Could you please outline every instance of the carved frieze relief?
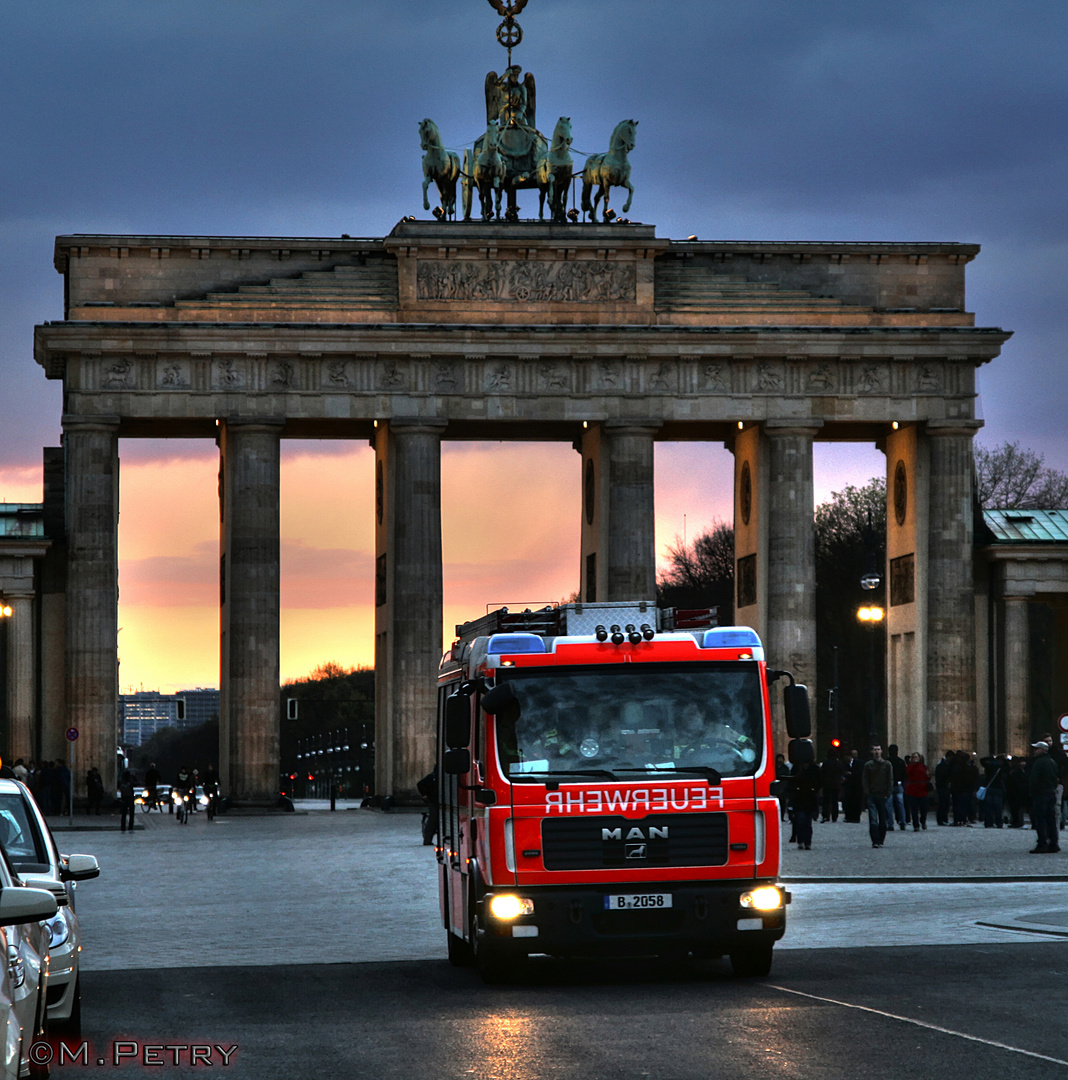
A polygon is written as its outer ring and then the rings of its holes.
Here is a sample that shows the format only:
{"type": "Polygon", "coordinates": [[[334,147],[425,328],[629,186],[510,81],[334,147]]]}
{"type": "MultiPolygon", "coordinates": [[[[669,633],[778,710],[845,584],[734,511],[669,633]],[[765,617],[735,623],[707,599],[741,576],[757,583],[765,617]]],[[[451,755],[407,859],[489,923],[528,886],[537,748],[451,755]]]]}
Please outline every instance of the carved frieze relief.
{"type": "Polygon", "coordinates": [[[127,358],[109,361],[104,363],[102,368],[101,387],[105,390],[131,390],[136,388],[136,381],[133,359],[127,358]]]}
{"type": "Polygon", "coordinates": [[[555,262],[508,260],[483,262],[446,259],[420,261],[417,272],[417,297],[426,301],[563,303],[636,302],[636,272],[633,264],[602,261],[570,260],[555,262]]]}

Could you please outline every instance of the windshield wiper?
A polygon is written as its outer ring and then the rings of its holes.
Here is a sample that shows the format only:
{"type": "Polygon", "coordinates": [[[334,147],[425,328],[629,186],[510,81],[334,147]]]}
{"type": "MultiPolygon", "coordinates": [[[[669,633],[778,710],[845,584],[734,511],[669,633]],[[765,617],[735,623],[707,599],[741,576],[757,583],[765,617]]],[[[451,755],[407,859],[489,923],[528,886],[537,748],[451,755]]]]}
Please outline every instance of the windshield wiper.
{"type": "Polygon", "coordinates": [[[722,782],[722,775],[713,767],[697,765],[690,766],[684,765],[674,765],[667,767],[653,765],[643,768],[627,768],[616,770],[620,772],[643,773],[661,773],[665,772],[686,773],[693,773],[706,777],[710,783],[717,784],[722,782]]]}
{"type": "Polygon", "coordinates": [[[618,779],[614,773],[606,770],[596,769],[582,769],[578,770],[534,770],[508,774],[509,778],[514,780],[520,777],[531,776],[588,776],[606,778],[612,780],[618,779]]]}

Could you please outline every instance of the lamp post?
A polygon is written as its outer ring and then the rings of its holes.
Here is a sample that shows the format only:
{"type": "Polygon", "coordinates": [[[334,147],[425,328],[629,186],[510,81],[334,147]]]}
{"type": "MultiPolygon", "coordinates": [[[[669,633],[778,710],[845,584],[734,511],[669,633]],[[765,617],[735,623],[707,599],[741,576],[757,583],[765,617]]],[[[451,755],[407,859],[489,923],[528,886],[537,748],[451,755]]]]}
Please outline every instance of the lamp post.
{"type": "Polygon", "coordinates": [[[875,648],[876,628],[881,624],[885,617],[884,609],[876,605],[860,607],[857,612],[857,620],[867,628],[869,639],[869,746],[878,742],[875,728],[876,716],[875,667],[875,648]]]}

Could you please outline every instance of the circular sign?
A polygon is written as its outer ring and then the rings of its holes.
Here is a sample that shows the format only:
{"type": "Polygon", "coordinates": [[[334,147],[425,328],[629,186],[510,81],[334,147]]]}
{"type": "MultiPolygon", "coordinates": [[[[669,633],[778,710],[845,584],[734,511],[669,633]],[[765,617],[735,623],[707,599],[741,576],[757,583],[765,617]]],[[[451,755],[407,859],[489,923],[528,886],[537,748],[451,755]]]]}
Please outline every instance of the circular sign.
{"type": "Polygon", "coordinates": [[[1057,722],[1059,730],[1062,732],[1068,733],[1068,713],[1067,713],[1060,716],[1057,722]]]}
{"type": "Polygon", "coordinates": [[[79,730],[75,727],[67,728],[66,737],[69,741],[73,742],[77,740],[79,736],[79,730]]]}

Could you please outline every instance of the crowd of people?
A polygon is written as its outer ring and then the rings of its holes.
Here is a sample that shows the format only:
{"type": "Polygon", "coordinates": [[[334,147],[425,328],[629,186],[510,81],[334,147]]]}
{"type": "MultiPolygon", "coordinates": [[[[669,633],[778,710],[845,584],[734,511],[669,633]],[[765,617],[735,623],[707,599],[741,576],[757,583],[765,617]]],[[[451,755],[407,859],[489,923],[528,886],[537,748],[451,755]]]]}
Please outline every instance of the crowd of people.
{"type": "Polygon", "coordinates": [[[865,759],[854,749],[844,756],[833,746],[823,761],[791,767],[782,754],[777,755],[776,770],[782,819],[792,822],[791,841],[801,850],[811,850],[813,821],[837,822],[840,814],[846,822],[859,823],[866,812],[872,848],[882,848],[887,832],[911,828],[915,832],[926,830],[932,807],[936,824],[944,827],[1033,828],[1038,838],[1031,854],[1060,852],[1059,834],[1068,824],[1068,754],[1046,733],[1032,744],[1030,759],[1002,754],[981,758],[968,750],[947,750],[931,771],[920,752],[901,757],[897,745],[872,745],[865,759]]]}
{"type": "Polygon", "coordinates": [[[27,762],[20,756],[11,767],[3,766],[0,774],[18,780],[27,785],[44,814],[61,814],[69,812],[71,793],[71,773],[66,763],[61,760],[46,760],[38,763],[32,760],[27,762]]]}

